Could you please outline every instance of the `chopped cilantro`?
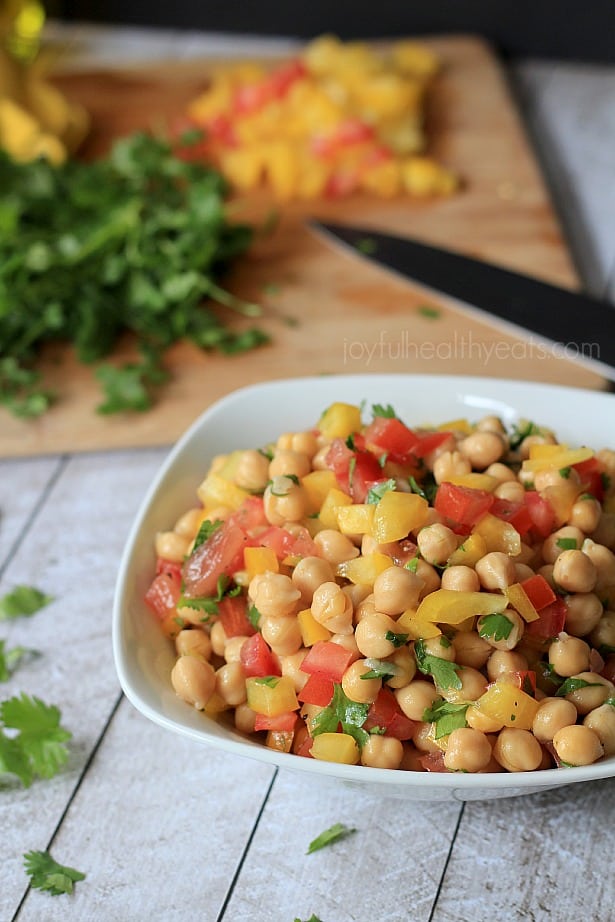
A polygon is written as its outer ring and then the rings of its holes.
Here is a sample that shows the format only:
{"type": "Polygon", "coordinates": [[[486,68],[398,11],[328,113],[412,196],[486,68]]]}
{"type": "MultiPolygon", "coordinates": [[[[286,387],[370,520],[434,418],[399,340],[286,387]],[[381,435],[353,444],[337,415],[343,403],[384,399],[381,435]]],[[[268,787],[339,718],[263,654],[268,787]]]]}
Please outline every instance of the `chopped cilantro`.
{"type": "Polygon", "coordinates": [[[340,724],[343,732],[352,735],[361,748],[367,740],[369,735],[363,728],[369,709],[369,705],[355,702],[346,696],[340,684],[334,682],[334,691],[331,703],[320,712],[313,721],[312,732],[313,737],[325,732],[337,732],[340,724]]]}
{"type": "Polygon", "coordinates": [[[367,504],[376,504],[381,500],[385,493],[396,490],[397,484],[394,478],[388,478],[390,479],[378,483],[369,489],[365,500],[367,504]]]}
{"type": "Polygon", "coordinates": [[[85,874],[71,867],[62,865],[55,861],[48,851],[30,851],[23,855],[25,869],[30,878],[30,884],[33,888],[48,892],[52,895],[69,894],[73,892],[75,883],[85,879],[85,874]]]}
{"type": "Polygon", "coordinates": [[[462,667],[443,658],[427,653],[424,640],[420,639],[415,642],[415,655],[419,669],[423,674],[432,676],[436,685],[442,689],[446,689],[451,688],[460,689],[462,684],[457,672],[462,667]]]}
{"type": "Polygon", "coordinates": [[[346,446],[352,451],[356,450],[355,438],[353,433],[352,433],[347,436],[347,437],[345,441],[346,446]]]}
{"type": "Polygon", "coordinates": [[[384,405],[380,404],[372,404],[372,413],[374,417],[394,418],[398,418],[393,407],[389,404],[384,405]]]}
{"type": "Polygon", "coordinates": [[[36,776],[43,778],[52,778],[66,762],[68,758],[66,743],[71,737],[71,733],[60,725],[60,711],[56,706],[46,704],[37,697],[31,697],[23,693],[19,697],[15,696],[0,703],[0,720],[6,729],[19,731],[16,735],[7,735],[0,724],[0,774],[6,773],[16,775],[25,787],[29,787],[36,776]]]}
{"type": "Polygon", "coordinates": [[[593,687],[603,685],[599,682],[589,682],[583,679],[572,677],[570,677],[565,679],[557,690],[555,694],[562,697],[566,696],[566,695],[585,687],[593,687]]]}
{"type": "Polygon", "coordinates": [[[606,492],[610,489],[611,483],[611,476],[605,472],[601,472],[600,475],[601,483],[604,491],[606,492]]]}
{"type": "Polygon", "coordinates": [[[372,658],[366,658],[363,663],[368,667],[368,671],[359,677],[364,680],[379,678],[385,681],[394,676],[399,675],[401,671],[399,666],[393,662],[372,658]]]}
{"type": "Polygon", "coordinates": [[[610,706],[615,708],[615,696],[609,696],[604,703],[610,706]]]}
{"type": "Polygon", "coordinates": [[[450,734],[453,730],[467,726],[465,717],[467,709],[469,705],[466,703],[454,703],[446,701],[438,701],[424,711],[422,720],[426,722],[433,722],[435,725],[435,739],[439,739],[450,734]]]}
{"type": "Polygon", "coordinates": [[[569,479],[572,470],[571,466],[566,466],[560,469],[559,468],[559,473],[562,478],[565,479],[569,479]]]}
{"type": "Polygon", "coordinates": [[[417,494],[427,501],[428,503],[433,504],[438,487],[431,472],[420,485],[412,475],[407,479],[412,492],[417,494]]]}
{"type": "Polygon", "coordinates": [[[357,830],[349,827],[342,823],[336,823],[324,831],[312,841],[310,843],[306,854],[311,854],[316,851],[321,849],[349,836],[357,830]]]}
{"type": "Polygon", "coordinates": [[[31,616],[54,600],[53,597],[44,593],[35,587],[19,585],[10,592],[0,598],[0,621],[13,619],[24,616],[31,616]]]}
{"type": "Polygon", "coordinates": [[[223,525],[221,520],[212,521],[205,519],[201,524],[198,532],[195,538],[193,546],[193,551],[195,550],[212,536],[217,529],[223,525]]]}
{"type": "Polygon", "coordinates": [[[503,640],[508,639],[514,626],[513,622],[507,617],[500,613],[493,613],[482,616],[479,621],[478,632],[479,636],[485,639],[491,639],[497,642],[503,640]]]}
{"type": "Polygon", "coordinates": [[[301,918],[295,917],[294,922],[323,922],[314,914],[312,914],[309,919],[305,920],[304,920],[299,919],[301,918]]]}
{"type": "Polygon", "coordinates": [[[398,633],[388,630],[385,634],[385,639],[391,643],[394,647],[398,648],[403,646],[407,642],[409,635],[408,633],[398,633]]]}
{"type": "Polygon", "coordinates": [[[378,458],[378,463],[381,468],[384,468],[385,465],[388,457],[388,452],[383,452],[378,458]]]}
{"type": "Polygon", "coordinates": [[[408,570],[413,573],[417,573],[419,560],[418,554],[417,556],[408,561],[404,564],[404,568],[408,570]]]}
{"type": "Polygon", "coordinates": [[[357,461],[357,456],[353,455],[349,460],[348,471],[348,481],[349,489],[353,489],[352,488],[357,461]]]}
{"type": "Polygon", "coordinates": [[[526,438],[531,435],[537,435],[541,434],[541,429],[533,422],[526,420],[522,420],[517,424],[513,425],[510,436],[510,448],[513,450],[517,449],[526,438]]]}
{"type": "Polygon", "coordinates": [[[4,682],[8,681],[20,662],[26,658],[32,658],[40,655],[38,651],[21,646],[17,646],[10,649],[5,650],[5,641],[0,639],[0,682],[4,682]]]}
{"type": "Polygon", "coordinates": [[[571,537],[567,538],[565,537],[561,537],[556,540],[556,545],[560,548],[564,550],[570,550],[577,549],[577,542],[575,538],[571,537]]]}
{"type": "Polygon", "coordinates": [[[249,606],[247,614],[248,619],[253,627],[258,630],[261,614],[258,610],[254,604],[249,606]]]}
{"type": "Polygon", "coordinates": [[[279,680],[279,676],[265,676],[255,678],[255,684],[260,685],[266,686],[270,688],[275,688],[278,684],[279,680]]]}
{"type": "Polygon", "coordinates": [[[196,598],[188,597],[181,593],[177,603],[177,608],[187,607],[197,611],[202,611],[208,616],[200,620],[207,621],[213,616],[217,615],[219,611],[217,601],[212,597],[206,597],[196,598]]]}
{"type": "Polygon", "coordinates": [[[258,452],[269,461],[273,460],[274,454],[273,450],[270,448],[258,448],[258,452]]]}

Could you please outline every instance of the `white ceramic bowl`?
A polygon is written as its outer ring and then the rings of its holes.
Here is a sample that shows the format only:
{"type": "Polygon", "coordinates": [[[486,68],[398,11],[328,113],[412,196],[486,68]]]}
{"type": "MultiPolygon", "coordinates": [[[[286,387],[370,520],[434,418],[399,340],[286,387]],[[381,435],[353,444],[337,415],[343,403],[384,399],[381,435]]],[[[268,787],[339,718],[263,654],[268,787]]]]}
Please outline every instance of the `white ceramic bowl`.
{"type": "Polygon", "coordinates": [[[324,762],[273,751],[204,716],[175,696],[169,678],[174,659],[173,649],[142,600],[154,569],[153,537],[157,531],[168,529],[182,511],[194,504],[196,487],[205,475],[211,456],[238,448],[259,446],[277,437],[281,432],[312,427],[325,407],[335,400],[359,404],[390,403],[409,425],[429,424],[464,417],[474,420],[488,413],[498,414],[508,425],[523,417],[553,427],[562,441],[602,448],[615,433],[615,397],[602,393],[561,387],[483,378],[418,375],[347,375],[282,380],[251,386],[232,393],[207,410],[175,445],[148,492],[131,531],[120,566],[113,617],[113,636],[116,667],[124,693],[138,710],[159,725],[204,744],[324,779],[364,786],[381,795],[420,800],[472,800],[518,795],[583,781],[615,775],[615,757],[589,766],[524,773],[471,774],[406,772],[324,762]]]}

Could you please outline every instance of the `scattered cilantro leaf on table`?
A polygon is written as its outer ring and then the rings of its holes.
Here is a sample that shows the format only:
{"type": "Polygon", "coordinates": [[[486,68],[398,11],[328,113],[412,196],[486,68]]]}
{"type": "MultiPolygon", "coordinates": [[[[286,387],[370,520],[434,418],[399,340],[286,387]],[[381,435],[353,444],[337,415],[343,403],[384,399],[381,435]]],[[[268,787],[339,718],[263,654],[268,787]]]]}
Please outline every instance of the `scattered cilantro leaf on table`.
{"type": "Polygon", "coordinates": [[[53,601],[53,597],[32,586],[18,585],[10,592],[0,598],[0,621],[13,619],[24,616],[31,616],[53,601]]]}
{"type": "Polygon", "coordinates": [[[73,892],[75,883],[85,879],[85,874],[71,867],[62,865],[55,861],[48,851],[28,851],[24,856],[24,864],[26,871],[30,878],[30,883],[33,888],[48,892],[54,895],[73,892]]]}
{"type": "Polygon", "coordinates": [[[200,348],[234,354],[267,342],[269,337],[257,328],[232,331],[211,307],[211,301],[249,317],[260,314],[260,306],[241,301],[220,285],[226,271],[251,243],[254,231],[250,225],[230,222],[226,207],[227,184],[218,170],[180,158],[164,140],[140,132],[118,140],[107,157],[89,163],[72,160],[55,167],[44,159],[20,164],[0,152],[0,403],[17,416],[33,417],[45,412],[52,399],[34,366],[42,344],[59,340],[73,344],[79,362],[96,363],[112,354],[119,337],[127,331],[133,334],[141,360],[118,367],[103,365],[97,372],[106,393],[99,412],[148,409],[152,399],[151,389],[160,385],[165,374],[162,362],[166,349],[179,340],[188,340],[200,348]]]}
{"type": "Polygon", "coordinates": [[[21,661],[30,657],[35,657],[39,655],[38,651],[19,645],[10,649],[5,649],[5,641],[0,639],[0,682],[6,682],[10,677],[18,666],[21,661]]]}
{"type": "Polygon", "coordinates": [[[73,734],[60,725],[61,712],[56,706],[46,704],[37,697],[31,697],[23,693],[19,697],[15,696],[0,703],[0,773],[7,773],[17,775],[25,787],[30,786],[36,775],[42,778],[52,778],[68,760],[68,751],[66,744],[73,734]],[[5,731],[18,731],[15,735],[5,731]]]}
{"type": "Polygon", "coordinates": [[[335,823],[310,842],[308,849],[306,854],[310,854],[349,836],[354,833],[357,829],[348,827],[342,823],[335,823]]]}

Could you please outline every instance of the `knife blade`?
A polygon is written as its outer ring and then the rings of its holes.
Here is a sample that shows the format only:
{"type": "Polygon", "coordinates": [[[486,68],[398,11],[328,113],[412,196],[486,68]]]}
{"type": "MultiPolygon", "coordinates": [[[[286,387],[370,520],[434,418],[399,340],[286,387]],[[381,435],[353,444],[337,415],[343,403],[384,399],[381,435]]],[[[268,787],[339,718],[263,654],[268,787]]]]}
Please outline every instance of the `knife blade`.
{"type": "Polygon", "coordinates": [[[535,337],[553,350],[553,354],[584,364],[615,383],[615,305],[578,292],[571,291],[507,269],[445,249],[368,228],[323,222],[313,219],[307,223],[315,232],[390,271],[424,287],[453,299],[461,310],[493,322],[524,338],[535,337]]]}

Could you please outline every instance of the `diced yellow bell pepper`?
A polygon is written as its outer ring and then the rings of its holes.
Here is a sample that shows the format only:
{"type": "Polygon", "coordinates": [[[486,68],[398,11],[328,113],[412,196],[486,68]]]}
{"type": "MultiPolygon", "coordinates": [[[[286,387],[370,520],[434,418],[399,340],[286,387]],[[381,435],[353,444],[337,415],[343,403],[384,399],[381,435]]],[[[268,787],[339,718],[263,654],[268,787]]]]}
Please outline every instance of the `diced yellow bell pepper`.
{"type": "Polygon", "coordinates": [[[409,532],[421,528],[427,520],[429,505],[425,499],[417,494],[387,491],[376,505],[372,535],[379,543],[387,543],[405,538],[409,532]]]}
{"type": "Polygon", "coordinates": [[[280,752],[285,752],[287,753],[291,751],[294,737],[294,731],[289,731],[269,730],[266,737],[265,744],[266,747],[280,752]]]}
{"type": "Polygon", "coordinates": [[[339,530],[344,534],[368,534],[372,532],[374,520],[375,508],[375,504],[354,504],[337,507],[337,517],[339,530]]]}
{"type": "Polygon", "coordinates": [[[354,738],[348,734],[342,733],[323,733],[315,736],[310,752],[311,756],[315,759],[345,764],[356,764],[359,760],[359,751],[358,746],[354,738]]]}
{"type": "Polygon", "coordinates": [[[235,484],[216,473],[209,473],[197,489],[197,494],[204,507],[224,506],[234,510],[238,509],[250,494],[235,484]]]}
{"type": "Polygon", "coordinates": [[[299,705],[297,699],[293,682],[289,676],[267,676],[265,677],[250,677],[246,679],[247,704],[253,711],[270,717],[296,710],[299,705]]]}
{"type": "Polygon", "coordinates": [[[335,476],[332,470],[313,470],[300,479],[304,490],[304,494],[307,500],[310,513],[319,512],[321,508],[329,490],[335,488],[337,484],[335,476]]]}
{"type": "Polygon", "coordinates": [[[461,418],[440,424],[436,427],[438,431],[453,432],[457,431],[468,435],[472,433],[473,427],[471,423],[465,418],[461,418]]]}
{"type": "Polygon", "coordinates": [[[407,609],[397,620],[397,624],[401,633],[407,633],[410,639],[427,639],[439,636],[441,633],[440,629],[432,622],[427,620],[418,618],[416,609],[407,609]]]}
{"type": "Polygon", "coordinates": [[[583,447],[578,449],[570,449],[564,445],[536,445],[530,447],[530,458],[522,463],[522,471],[535,472],[552,468],[561,469],[581,462],[593,457],[594,453],[592,449],[583,447]]]}
{"type": "Polygon", "coordinates": [[[514,526],[487,512],[473,528],[473,533],[481,535],[485,541],[487,552],[497,551],[505,553],[512,557],[518,556],[521,552],[521,538],[514,526]]]}
{"type": "Polygon", "coordinates": [[[524,589],[520,583],[515,583],[505,588],[504,592],[510,604],[521,616],[528,623],[539,619],[539,615],[524,589]]]}
{"type": "Polygon", "coordinates": [[[498,722],[503,726],[526,730],[530,730],[535,716],[539,706],[539,702],[516,686],[506,681],[498,680],[491,685],[484,694],[476,700],[475,705],[482,713],[498,722]]]}
{"type": "Polygon", "coordinates": [[[493,492],[500,483],[498,479],[485,473],[473,472],[466,474],[448,477],[447,481],[453,484],[486,491],[487,492],[493,492]]]}
{"type": "Polygon", "coordinates": [[[358,431],[361,427],[361,411],[359,407],[341,402],[335,402],[328,407],[322,414],[318,423],[318,428],[324,437],[329,439],[338,438],[346,438],[353,433],[358,431]]]}
{"type": "Polygon", "coordinates": [[[379,574],[393,565],[393,559],[387,555],[377,552],[361,556],[340,563],[337,568],[337,575],[342,576],[357,585],[372,586],[379,574]]]}
{"type": "Polygon", "coordinates": [[[244,452],[243,450],[234,450],[224,457],[223,461],[220,459],[216,468],[215,473],[227,480],[234,481],[235,476],[244,452]]]}
{"type": "Polygon", "coordinates": [[[483,537],[479,534],[473,533],[463,540],[462,544],[454,551],[448,559],[447,564],[451,566],[462,565],[473,567],[487,552],[487,546],[483,537]]]}
{"type": "Polygon", "coordinates": [[[438,589],[426,596],[420,603],[417,612],[417,620],[458,625],[467,618],[477,615],[503,612],[507,608],[508,600],[505,595],[485,592],[459,591],[444,589],[438,589]]]}
{"type": "Polygon", "coordinates": [[[319,517],[322,524],[325,528],[337,529],[338,525],[338,520],[337,515],[339,507],[352,505],[352,498],[341,490],[337,488],[331,488],[328,492],[320,510],[319,517]]]}
{"type": "Polygon", "coordinates": [[[309,647],[320,641],[326,641],[330,639],[332,635],[330,631],[320,623],[315,620],[309,608],[298,611],[297,618],[301,633],[304,647],[309,647]]]}
{"type": "Polygon", "coordinates": [[[246,547],[244,550],[244,565],[250,580],[256,575],[268,572],[273,572],[277,573],[279,569],[278,557],[272,549],[268,547],[246,547]]]}

